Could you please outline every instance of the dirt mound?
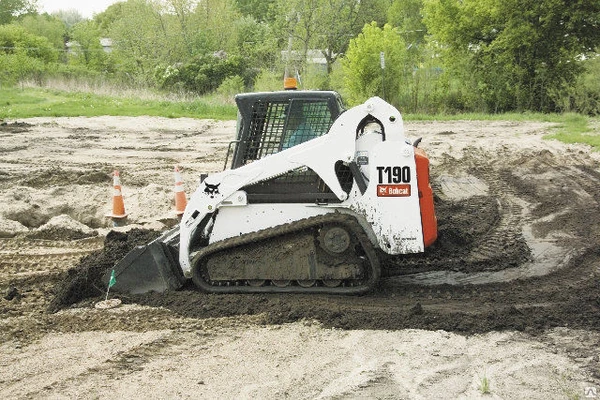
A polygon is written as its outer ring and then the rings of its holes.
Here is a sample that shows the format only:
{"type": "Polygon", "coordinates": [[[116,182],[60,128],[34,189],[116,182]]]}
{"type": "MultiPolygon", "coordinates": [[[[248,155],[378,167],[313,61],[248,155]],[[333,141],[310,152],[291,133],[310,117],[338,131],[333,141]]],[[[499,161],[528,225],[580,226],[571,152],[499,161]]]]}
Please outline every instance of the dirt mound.
{"type": "Polygon", "coordinates": [[[76,266],[68,270],[60,282],[54,289],[54,295],[48,307],[48,312],[54,312],[88,298],[96,298],[107,290],[101,281],[102,275],[113,268],[115,263],[126,255],[135,246],[147,243],[159,236],[159,232],[138,229],[134,229],[126,233],[112,231],[107,234],[103,249],[82,258],[76,266]]]}
{"type": "MultiPolygon", "coordinates": [[[[456,263],[456,269],[471,269],[484,268],[488,265],[497,265],[498,260],[486,260],[485,266],[477,266],[475,262],[463,265],[461,260],[466,257],[476,244],[481,242],[482,231],[490,230],[498,221],[498,212],[495,208],[493,199],[485,198],[477,198],[469,205],[446,201],[436,198],[436,204],[440,228],[440,234],[436,244],[427,255],[419,254],[415,256],[390,258],[384,264],[385,276],[399,275],[411,272],[418,267],[420,271],[447,268],[451,262],[456,263]],[[482,212],[468,212],[474,208],[480,208],[482,212]]],[[[146,244],[158,236],[159,232],[136,229],[125,233],[111,231],[106,238],[104,249],[82,259],[77,266],[69,270],[67,279],[58,286],[56,299],[52,301],[51,310],[55,311],[62,307],[66,307],[90,297],[97,297],[102,287],[100,277],[109,270],[133,248],[138,245],[146,244]]],[[[29,236],[42,238],[46,235],[53,235],[59,227],[65,236],[79,232],[74,228],[67,231],[65,223],[57,224],[48,223],[32,232],[29,236]]],[[[521,247],[514,245],[522,251],[516,252],[512,258],[503,253],[504,264],[518,264],[528,257],[528,246],[521,247]]]]}
{"type": "Polygon", "coordinates": [[[85,225],[74,220],[66,215],[60,215],[50,219],[47,223],[34,230],[27,234],[28,237],[34,239],[45,239],[49,240],[53,239],[74,240],[95,236],[99,233],[85,225]]]}
{"type": "Polygon", "coordinates": [[[28,132],[33,125],[25,122],[14,122],[10,123],[6,122],[1,122],[0,125],[0,132],[17,133],[19,133],[28,132]]]}
{"type": "Polygon", "coordinates": [[[435,208],[438,221],[438,240],[423,254],[418,254],[387,258],[383,264],[383,275],[388,277],[404,274],[439,270],[469,273],[485,271],[498,271],[519,266],[531,259],[531,252],[523,235],[512,231],[512,227],[504,226],[498,200],[495,196],[475,196],[458,201],[435,198],[435,208]]]}
{"type": "Polygon", "coordinates": [[[29,231],[27,227],[16,221],[10,219],[6,219],[0,216],[0,238],[4,238],[13,237],[19,234],[25,233],[29,231]]]}

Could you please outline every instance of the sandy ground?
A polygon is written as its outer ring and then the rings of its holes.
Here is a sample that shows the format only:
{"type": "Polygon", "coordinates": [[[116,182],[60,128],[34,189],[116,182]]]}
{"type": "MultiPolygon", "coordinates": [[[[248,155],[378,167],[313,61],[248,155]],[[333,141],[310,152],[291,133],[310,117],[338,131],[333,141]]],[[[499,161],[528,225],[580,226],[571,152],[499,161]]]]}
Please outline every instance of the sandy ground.
{"type": "Polygon", "coordinates": [[[432,178],[439,208],[440,241],[425,257],[388,261],[389,276],[375,293],[358,297],[281,295],[229,296],[206,295],[188,288],[176,293],[123,298],[125,305],[105,311],[93,308],[103,297],[100,291],[92,297],[54,313],[47,312],[56,288],[82,257],[100,251],[111,225],[104,215],[110,211],[113,169],[120,170],[129,227],[162,230],[176,223],[173,207],[173,165],[181,165],[187,194],[195,189],[200,173],[221,170],[236,123],[188,119],[101,117],[93,118],[35,118],[0,126],[0,364],[0,397],[5,398],[273,398],[315,399],[376,398],[386,399],[441,398],[600,398],[600,156],[581,145],[567,145],[541,138],[552,130],[552,124],[500,122],[449,122],[405,123],[410,139],[421,137],[432,162],[432,178]]]}

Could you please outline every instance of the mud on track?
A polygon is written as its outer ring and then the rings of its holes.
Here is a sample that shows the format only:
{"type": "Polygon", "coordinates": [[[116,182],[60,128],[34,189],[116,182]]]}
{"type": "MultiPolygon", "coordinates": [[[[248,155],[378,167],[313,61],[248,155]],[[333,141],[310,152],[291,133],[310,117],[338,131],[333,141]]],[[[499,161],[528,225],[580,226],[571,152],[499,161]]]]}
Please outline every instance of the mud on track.
{"type": "MultiPolygon", "coordinates": [[[[301,295],[207,295],[190,287],[166,294],[118,295],[124,302],[153,308],[102,317],[57,311],[63,309],[90,307],[105,296],[98,277],[135,244],[142,243],[175,223],[172,211],[172,166],[182,164],[187,194],[193,190],[200,172],[221,170],[227,144],[233,134],[233,123],[185,120],[170,130],[168,120],[148,120],[144,126],[136,119],[66,119],[59,125],[49,119],[32,119],[26,124],[0,126],[0,288],[1,342],[17,339],[26,344],[51,332],[123,331],[142,332],[155,329],[185,329],[217,324],[215,318],[229,317],[265,326],[316,320],[325,327],[366,330],[427,329],[469,334],[516,330],[543,336],[548,328],[565,327],[597,332],[600,327],[600,157],[584,146],[568,145],[541,139],[552,125],[536,123],[476,122],[406,123],[408,137],[424,137],[421,146],[430,155],[440,238],[426,254],[384,259],[384,278],[376,291],[360,297],[301,295]],[[109,210],[110,172],[120,168],[131,231],[112,232],[104,214],[109,210]]],[[[600,382],[600,371],[596,351],[599,341],[595,335],[575,351],[595,381],[600,382]]]]}

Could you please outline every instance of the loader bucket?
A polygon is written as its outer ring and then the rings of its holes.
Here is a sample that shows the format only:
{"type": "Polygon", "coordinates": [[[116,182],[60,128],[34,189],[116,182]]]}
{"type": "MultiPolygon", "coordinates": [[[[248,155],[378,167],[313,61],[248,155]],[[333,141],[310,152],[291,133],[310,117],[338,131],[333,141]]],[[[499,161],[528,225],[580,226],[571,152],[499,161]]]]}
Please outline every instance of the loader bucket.
{"type": "MultiPolygon", "coordinates": [[[[113,267],[116,283],[109,289],[122,293],[139,294],[153,291],[158,292],[163,292],[167,290],[175,290],[181,288],[185,281],[177,259],[178,249],[179,228],[174,228],[146,245],[137,247],[132,250],[113,267]]],[[[102,277],[102,281],[107,287],[110,280],[112,271],[108,270],[102,277]]]]}

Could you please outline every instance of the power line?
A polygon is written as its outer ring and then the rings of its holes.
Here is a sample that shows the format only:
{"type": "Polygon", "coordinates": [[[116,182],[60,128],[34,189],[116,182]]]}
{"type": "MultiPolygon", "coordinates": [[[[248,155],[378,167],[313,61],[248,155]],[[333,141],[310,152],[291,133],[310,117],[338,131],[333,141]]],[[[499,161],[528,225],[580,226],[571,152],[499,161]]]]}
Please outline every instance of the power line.
{"type": "Polygon", "coordinates": [[[49,50],[59,52],[71,52],[75,53],[80,52],[107,52],[106,49],[85,49],[78,47],[75,49],[66,48],[66,49],[51,48],[47,48],[43,49],[38,47],[26,47],[4,46],[0,46],[0,50],[19,50],[38,51],[42,50],[44,51],[49,50]]]}

